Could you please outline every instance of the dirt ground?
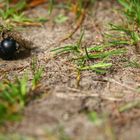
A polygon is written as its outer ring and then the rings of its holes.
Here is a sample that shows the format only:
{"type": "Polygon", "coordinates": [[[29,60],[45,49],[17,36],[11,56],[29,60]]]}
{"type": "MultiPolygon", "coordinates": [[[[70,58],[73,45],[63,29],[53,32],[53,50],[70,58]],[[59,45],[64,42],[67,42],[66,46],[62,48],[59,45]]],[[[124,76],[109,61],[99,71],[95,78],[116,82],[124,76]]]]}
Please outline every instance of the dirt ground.
{"type": "MultiPolygon", "coordinates": [[[[50,51],[56,47],[58,47],[75,42],[79,38],[80,30],[78,30],[74,37],[60,44],[59,42],[69,31],[73,29],[74,25],[73,18],[75,17],[71,14],[69,14],[70,20],[63,24],[56,24],[51,21],[53,20],[48,21],[43,27],[26,27],[22,32],[24,38],[33,42],[37,48],[31,51],[31,55],[21,59],[10,61],[6,61],[0,60],[1,71],[4,71],[10,79],[14,75],[21,75],[28,70],[30,72],[30,64],[33,56],[37,56],[39,64],[44,66],[45,70],[41,84],[41,90],[39,94],[43,93],[42,97],[29,103],[24,110],[24,116],[21,122],[18,122],[10,124],[7,131],[10,134],[17,134],[38,140],[58,140],[56,139],[65,140],[140,140],[140,110],[136,107],[120,113],[118,112],[118,108],[130,102],[136,101],[140,101],[140,95],[137,89],[140,85],[140,70],[136,68],[124,67],[124,63],[120,61],[121,57],[117,59],[117,63],[113,71],[114,72],[109,72],[105,75],[100,75],[90,71],[82,72],[82,76],[79,87],[77,89],[76,80],[77,73],[73,67],[73,64],[67,61],[69,56],[65,55],[56,58],[52,58],[50,51]],[[99,115],[101,123],[94,123],[89,119],[87,113],[95,110],[99,115]]],[[[94,5],[91,16],[87,16],[81,28],[85,30],[85,34],[83,43],[87,42],[90,44],[95,44],[103,40],[102,33],[109,31],[108,26],[109,22],[120,23],[119,15],[116,11],[119,7],[116,2],[103,0],[98,2],[94,5]]],[[[34,13],[35,16],[46,16],[46,10],[43,5],[42,5],[30,11],[30,14],[34,13]]],[[[130,52],[126,57],[129,59],[133,59],[137,57],[133,52],[130,45],[130,52]]],[[[63,13],[66,11],[54,9],[52,18],[59,13],[63,13]]],[[[1,81],[5,75],[1,75],[0,77],[1,81]]]]}

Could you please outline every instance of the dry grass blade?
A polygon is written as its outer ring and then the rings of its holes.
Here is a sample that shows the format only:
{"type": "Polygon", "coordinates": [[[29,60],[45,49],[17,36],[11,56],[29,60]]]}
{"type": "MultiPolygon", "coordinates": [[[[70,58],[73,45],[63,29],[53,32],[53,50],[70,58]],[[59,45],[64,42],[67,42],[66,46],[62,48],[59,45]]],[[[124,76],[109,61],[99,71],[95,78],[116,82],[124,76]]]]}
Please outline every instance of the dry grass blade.
{"type": "Polygon", "coordinates": [[[84,21],[84,20],[86,16],[86,11],[84,10],[80,16],[80,17],[76,25],[76,28],[67,35],[67,36],[60,40],[60,43],[65,41],[72,37],[80,27],[84,21]]]}
{"type": "Polygon", "coordinates": [[[140,108],[140,101],[134,101],[130,102],[124,105],[119,108],[119,112],[122,112],[130,110],[136,107],[140,108]]]}
{"type": "Polygon", "coordinates": [[[18,26],[25,26],[23,27],[30,26],[36,26],[41,27],[42,25],[42,23],[36,22],[13,22],[18,26]]]}
{"type": "Polygon", "coordinates": [[[114,79],[110,78],[105,78],[103,79],[109,82],[114,83],[125,88],[130,90],[134,92],[139,92],[134,88],[133,88],[128,85],[122,83],[114,79]]]}
{"type": "Polygon", "coordinates": [[[29,8],[33,8],[37,6],[46,2],[48,1],[46,0],[32,0],[28,5],[27,7],[29,8]]]}

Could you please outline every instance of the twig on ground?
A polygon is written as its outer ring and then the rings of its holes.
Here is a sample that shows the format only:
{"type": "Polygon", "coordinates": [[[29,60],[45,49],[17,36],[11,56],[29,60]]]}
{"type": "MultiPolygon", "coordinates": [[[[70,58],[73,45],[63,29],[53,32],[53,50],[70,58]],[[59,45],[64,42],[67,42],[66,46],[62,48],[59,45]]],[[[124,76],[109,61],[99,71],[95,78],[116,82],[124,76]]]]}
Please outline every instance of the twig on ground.
{"type": "Polygon", "coordinates": [[[113,97],[106,97],[108,96],[104,97],[106,96],[102,96],[99,94],[85,94],[79,93],[75,94],[71,93],[66,94],[62,92],[58,93],[54,96],[61,98],[68,99],[75,99],[79,98],[92,97],[90,98],[95,97],[93,98],[97,97],[95,98],[100,98],[104,100],[115,101],[122,101],[122,99],[113,97]]]}
{"type": "Polygon", "coordinates": [[[94,97],[99,98],[100,98],[104,100],[115,101],[123,101],[123,99],[116,97],[111,97],[104,95],[106,96],[96,93],[88,93],[90,92],[86,93],[86,92],[87,91],[83,92],[81,90],[74,88],[66,88],[62,87],[61,89],[64,89],[60,91],[61,90],[56,88],[55,91],[56,94],[54,95],[59,98],[70,99],[87,98],[86,97],[96,98],[94,97]],[[68,91],[68,93],[65,92],[68,91]]]}

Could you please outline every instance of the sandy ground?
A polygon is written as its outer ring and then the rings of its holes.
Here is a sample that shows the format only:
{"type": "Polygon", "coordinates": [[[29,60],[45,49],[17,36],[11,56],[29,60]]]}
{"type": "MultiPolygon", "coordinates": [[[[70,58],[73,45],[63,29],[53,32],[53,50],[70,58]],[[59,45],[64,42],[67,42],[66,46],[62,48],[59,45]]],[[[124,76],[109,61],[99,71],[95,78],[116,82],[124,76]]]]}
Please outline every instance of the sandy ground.
{"type": "MultiPolygon", "coordinates": [[[[71,30],[74,25],[72,21],[70,20],[63,24],[55,24],[50,21],[41,27],[28,27],[24,29],[22,33],[24,38],[33,42],[33,43],[37,48],[31,51],[31,55],[22,59],[7,61],[0,60],[1,71],[6,73],[9,79],[15,75],[21,75],[27,71],[30,73],[30,62],[35,55],[38,59],[39,64],[44,66],[45,70],[41,84],[41,91],[37,91],[43,93],[43,97],[32,101],[25,107],[23,121],[12,124],[10,124],[8,130],[10,134],[16,133],[27,136],[32,137],[37,140],[80,140],[140,140],[140,131],[139,127],[140,121],[140,113],[139,108],[134,108],[122,113],[118,113],[118,108],[128,102],[136,101],[140,100],[140,93],[136,90],[140,85],[140,78],[139,74],[140,70],[135,68],[125,67],[122,66],[122,62],[118,62],[113,72],[109,72],[105,75],[98,75],[94,72],[88,71],[83,72],[79,87],[77,89],[76,80],[77,73],[73,67],[73,64],[67,61],[69,56],[65,55],[52,59],[50,51],[56,47],[62,46],[65,44],[69,44],[74,42],[79,38],[80,30],[75,34],[73,38],[60,44],[59,41],[71,30]],[[99,115],[101,122],[96,124],[89,119],[87,113],[95,110],[99,115]]],[[[99,1],[93,8],[91,16],[87,17],[81,28],[85,30],[85,34],[83,43],[88,42],[92,44],[97,43],[102,40],[102,36],[99,40],[96,36],[101,36],[101,34],[108,31],[108,23],[113,22],[120,22],[119,15],[114,11],[120,7],[114,2],[107,1],[99,1]]],[[[41,6],[31,11],[37,16],[46,16],[46,10],[41,6]]],[[[127,57],[130,58],[136,57],[134,53],[130,51],[127,57]]],[[[62,10],[54,10],[53,17],[59,12],[65,12],[62,10]]],[[[4,75],[0,75],[1,81],[4,77],[4,75]]],[[[69,15],[71,19],[73,19],[73,15],[69,15]]]]}

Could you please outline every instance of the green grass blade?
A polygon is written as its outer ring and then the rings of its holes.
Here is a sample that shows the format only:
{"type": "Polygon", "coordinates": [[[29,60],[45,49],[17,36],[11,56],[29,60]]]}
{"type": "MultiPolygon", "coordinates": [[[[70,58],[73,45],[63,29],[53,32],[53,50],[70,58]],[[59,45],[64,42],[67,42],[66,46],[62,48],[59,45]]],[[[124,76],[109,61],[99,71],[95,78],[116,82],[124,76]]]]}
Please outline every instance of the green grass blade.
{"type": "Polygon", "coordinates": [[[111,67],[112,65],[112,63],[107,63],[99,62],[101,63],[94,64],[92,65],[79,68],[81,70],[94,70],[92,71],[99,69],[107,69],[111,67]]]}

